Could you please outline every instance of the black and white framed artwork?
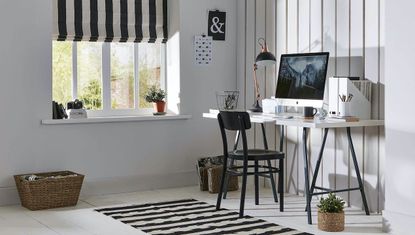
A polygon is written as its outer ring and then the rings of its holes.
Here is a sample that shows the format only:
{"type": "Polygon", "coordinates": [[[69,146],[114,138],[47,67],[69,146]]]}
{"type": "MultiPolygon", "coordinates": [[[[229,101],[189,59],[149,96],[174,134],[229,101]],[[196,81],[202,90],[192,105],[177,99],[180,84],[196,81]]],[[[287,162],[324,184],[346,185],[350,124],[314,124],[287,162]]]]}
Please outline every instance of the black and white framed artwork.
{"type": "Polygon", "coordinates": [[[209,11],[208,18],[208,36],[211,36],[213,40],[225,41],[226,31],[226,12],[222,12],[218,10],[214,10],[216,11],[209,11]]]}

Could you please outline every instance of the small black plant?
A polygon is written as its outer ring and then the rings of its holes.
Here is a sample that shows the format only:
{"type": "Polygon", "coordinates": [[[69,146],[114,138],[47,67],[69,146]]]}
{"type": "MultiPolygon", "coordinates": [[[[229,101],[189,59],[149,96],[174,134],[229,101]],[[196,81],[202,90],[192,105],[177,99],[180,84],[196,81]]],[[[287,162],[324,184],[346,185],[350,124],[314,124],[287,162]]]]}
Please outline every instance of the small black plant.
{"type": "Polygon", "coordinates": [[[325,213],[339,213],[343,211],[344,205],[345,203],[342,198],[336,197],[336,195],[332,193],[330,193],[327,198],[323,198],[323,196],[320,200],[320,204],[316,206],[318,207],[320,212],[325,213]]]}
{"type": "Polygon", "coordinates": [[[150,103],[155,102],[153,103],[157,102],[164,101],[165,98],[167,94],[164,90],[161,89],[156,87],[157,86],[153,86],[149,88],[144,97],[146,101],[150,103]]]}
{"type": "Polygon", "coordinates": [[[223,107],[227,110],[231,110],[235,108],[236,106],[237,98],[235,94],[228,94],[225,99],[225,107],[223,107]]]}

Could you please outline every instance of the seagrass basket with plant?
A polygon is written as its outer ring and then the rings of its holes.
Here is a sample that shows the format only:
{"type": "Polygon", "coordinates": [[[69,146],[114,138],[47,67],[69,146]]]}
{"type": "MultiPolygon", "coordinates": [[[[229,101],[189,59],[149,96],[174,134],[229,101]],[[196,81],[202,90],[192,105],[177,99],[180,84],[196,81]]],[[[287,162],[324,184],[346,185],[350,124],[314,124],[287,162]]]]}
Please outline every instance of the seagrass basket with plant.
{"type": "Polygon", "coordinates": [[[336,232],[343,231],[345,222],[344,207],[345,202],[334,194],[330,193],[327,198],[321,198],[318,206],[318,229],[329,232],[336,232]]]}

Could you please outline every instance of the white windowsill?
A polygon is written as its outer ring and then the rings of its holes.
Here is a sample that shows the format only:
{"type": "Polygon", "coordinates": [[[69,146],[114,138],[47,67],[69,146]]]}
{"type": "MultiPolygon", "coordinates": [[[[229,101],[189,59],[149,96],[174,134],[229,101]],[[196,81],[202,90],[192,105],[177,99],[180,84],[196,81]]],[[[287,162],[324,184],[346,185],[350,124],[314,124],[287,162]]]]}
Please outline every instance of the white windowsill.
{"type": "Polygon", "coordinates": [[[165,115],[156,116],[152,115],[129,116],[122,116],[100,117],[91,117],[83,119],[50,119],[42,120],[40,124],[47,125],[52,125],[73,124],[78,124],[99,123],[103,123],[126,122],[132,122],[153,121],[176,120],[182,120],[189,119],[193,116],[189,115],[184,115],[169,114],[165,115]]]}

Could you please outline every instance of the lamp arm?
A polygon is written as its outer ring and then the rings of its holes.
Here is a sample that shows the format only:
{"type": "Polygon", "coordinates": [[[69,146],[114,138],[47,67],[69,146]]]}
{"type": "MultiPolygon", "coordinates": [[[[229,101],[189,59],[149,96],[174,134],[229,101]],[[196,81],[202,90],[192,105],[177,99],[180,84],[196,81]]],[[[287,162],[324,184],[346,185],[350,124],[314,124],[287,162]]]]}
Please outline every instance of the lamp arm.
{"type": "Polygon", "coordinates": [[[256,100],[259,100],[260,99],[260,95],[259,86],[256,74],[257,66],[256,62],[254,65],[253,72],[253,77],[255,89],[255,92],[256,100]]]}

